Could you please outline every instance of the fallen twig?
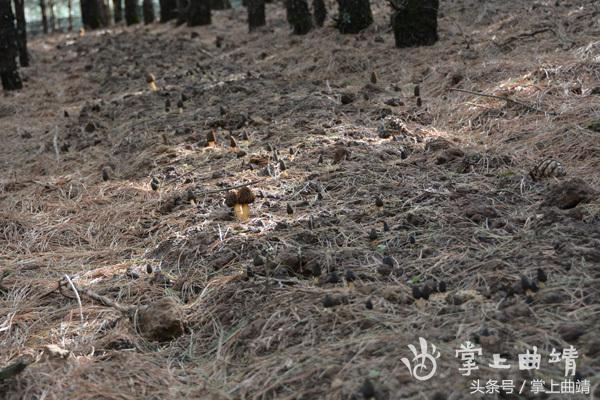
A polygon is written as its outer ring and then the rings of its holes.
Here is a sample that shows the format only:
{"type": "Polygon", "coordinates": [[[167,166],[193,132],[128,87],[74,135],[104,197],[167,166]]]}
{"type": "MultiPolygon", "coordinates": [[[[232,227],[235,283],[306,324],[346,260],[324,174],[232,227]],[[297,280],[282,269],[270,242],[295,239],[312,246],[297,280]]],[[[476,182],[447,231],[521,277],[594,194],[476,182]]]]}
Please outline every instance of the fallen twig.
{"type": "Polygon", "coordinates": [[[550,115],[556,115],[556,113],[543,110],[522,102],[503,96],[492,95],[484,93],[478,92],[462,89],[454,88],[450,88],[451,91],[455,91],[460,92],[471,94],[483,97],[493,98],[506,101],[515,104],[519,105],[528,109],[534,111],[550,115]]]}
{"type": "MultiPolygon", "coordinates": [[[[133,306],[125,306],[118,303],[112,300],[107,297],[100,295],[90,289],[78,287],[72,283],[69,278],[70,286],[77,296],[79,303],[80,301],[78,293],[81,293],[92,299],[97,301],[105,306],[113,308],[127,316],[131,315],[136,308],[133,306]]],[[[68,295],[64,297],[69,297],[68,295]]],[[[61,286],[61,283],[58,284],[61,286]]]]}
{"type": "Polygon", "coordinates": [[[81,299],[80,297],[77,289],[68,275],[65,274],[64,276],[73,291],[74,291],[76,299],[78,303],[80,316],[81,325],[82,329],[84,324],[83,309],[81,299]]]}

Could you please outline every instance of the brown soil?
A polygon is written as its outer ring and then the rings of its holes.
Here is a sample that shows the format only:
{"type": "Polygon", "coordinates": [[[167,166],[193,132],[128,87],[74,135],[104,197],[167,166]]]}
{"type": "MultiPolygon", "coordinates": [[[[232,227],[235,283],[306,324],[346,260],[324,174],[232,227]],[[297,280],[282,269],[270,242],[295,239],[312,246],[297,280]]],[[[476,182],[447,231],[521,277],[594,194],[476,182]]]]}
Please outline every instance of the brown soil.
{"type": "Polygon", "coordinates": [[[375,24],[359,35],[340,35],[330,25],[301,37],[290,36],[282,5],[268,5],[268,28],[247,35],[244,10],[216,11],[213,26],[194,29],[159,25],[32,39],[32,67],[24,70],[26,89],[0,98],[0,277],[0,368],[26,356],[31,363],[17,376],[0,381],[0,397],[7,399],[325,398],[342,399],[373,397],[380,399],[468,398],[471,379],[564,378],[564,365],[546,363],[549,351],[573,345],[579,350],[578,377],[588,379],[599,397],[600,259],[600,135],[596,128],[600,117],[600,9],[594,0],[544,1],[441,1],[440,42],[430,47],[396,50],[388,24],[390,9],[383,1],[373,2],[375,24]],[[425,383],[415,381],[401,361],[421,335],[441,350],[437,377],[425,383]],[[228,188],[250,182],[256,196],[248,222],[237,222],[225,201],[228,188]],[[473,377],[461,377],[454,351],[468,339],[483,346],[480,368],[473,377]],[[515,358],[533,345],[544,354],[541,369],[530,376],[518,373],[515,358]],[[528,173],[547,157],[561,161],[567,175],[533,180],[528,173]],[[502,373],[486,367],[495,352],[507,355],[514,368],[502,373]],[[129,315],[85,294],[89,290],[136,311],[129,315]],[[218,145],[205,148],[207,133],[214,129],[218,145]],[[155,75],[158,92],[148,90],[147,72],[155,75]],[[64,274],[80,289],[81,307],[64,274]],[[58,346],[60,356],[48,357],[48,345],[58,346]],[[421,108],[413,96],[415,83],[420,85],[421,108]],[[181,114],[176,106],[182,93],[186,97],[181,114]],[[496,96],[487,98],[454,88],[496,96]],[[238,146],[230,149],[230,134],[238,146]]]}

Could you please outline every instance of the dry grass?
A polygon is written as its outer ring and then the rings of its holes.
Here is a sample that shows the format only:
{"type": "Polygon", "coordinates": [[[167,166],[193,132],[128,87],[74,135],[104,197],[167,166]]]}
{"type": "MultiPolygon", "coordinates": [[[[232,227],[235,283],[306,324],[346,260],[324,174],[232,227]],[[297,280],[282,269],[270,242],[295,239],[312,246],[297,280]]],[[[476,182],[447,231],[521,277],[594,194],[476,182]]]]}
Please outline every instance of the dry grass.
{"type": "MultiPolygon", "coordinates": [[[[364,380],[374,381],[379,398],[425,399],[439,391],[453,398],[467,395],[470,379],[460,377],[454,351],[466,339],[483,344],[480,379],[525,379],[514,367],[503,375],[486,367],[493,353],[517,354],[534,345],[544,353],[573,344],[580,350],[579,372],[597,388],[600,266],[600,204],[597,199],[569,210],[540,207],[547,187],[559,180],[532,181],[526,174],[543,158],[558,158],[568,170],[567,179],[579,177],[599,189],[600,133],[589,129],[589,122],[600,119],[600,55],[598,9],[593,1],[529,2],[442,2],[441,42],[432,47],[396,50],[387,27],[388,8],[375,1],[376,24],[358,36],[341,36],[330,26],[301,37],[289,37],[281,6],[269,6],[269,31],[246,34],[243,12],[217,12],[214,26],[196,29],[200,36],[192,40],[189,28],[162,26],[116,29],[75,39],[62,35],[34,40],[26,90],[0,99],[0,120],[6,135],[0,155],[0,265],[5,276],[0,285],[0,366],[28,353],[36,361],[17,377],[0,383],[2,398],[112,399],[193,398],[236,399],[358,398],[364,380]],[[148,342],[121,313],[83,296],[81,310],[71,291],[57,288],[65,273],[78,285],[125,305],[140,307],[168,296],[177,299],[185,312],[186,334],[166,343],[148,342]],[[400,360],[421,335],[442,351],[437,380],[418,385],[400,360]],[[235,222],[217,190],[252,181],[257,197],[249,222],[235,222]],[[188,96],[183,113],[165,111],[165,97],[145,90],[145,69],[153,73],[174,107],[180,92],[188,96]],[[540,267],[550,276],[545,286],[531,297],[511,291],[523,275],[533,278],[540,267]],[[445,282],[449,290],[416,303],[411,295],[412,285],[445,282]],[[538,112],[511,102],[450,90],[455,88],[511,98],[542,111],[538,112]],[[214,126],[221,142],[215,149],[198,146],[214,126]],[[50,343],[71,351],[67,358],[49,357],[44,349],[50,343]],[[240,158],[227,147],[229,130],[247,155],[240,158]],[[447,150],[458,147],[475,163],[467,167],[462,156],[449,160],[447,150]],[[341,146],[350,151],[349,159],[333,164],[334,151],[341,146]],[[425,106],[417,108],[411,91],[418,81],[425,106]],[[347,91],[358,95],[353,104],[341,105],[339,96],[347,91]],[[342,301],[337,307],[323,307],[325,295],[342,301]],[[251,156],[268,161],[270,170],[250,162],[251,156]],[[110,165],[111,180],[102,182],[100,170],[110,165]],[[159,191],[150,190],[150,177],[160,178],[159,191]],[[283,173],[268,143],[288,167],[283,173]],[[224,36],[224,48],[213,48],[216,35],[224,36]],[[378,85],[366,85],[373,70],[379,77],[378,85]],[[378,136],[382,127],[395,133],[391,139],[378,136]],[[257,253],[265,259],[262,265],[252,263],[257,253]],[[405,105],[385,106],[391,97],[405,105]],[[384,207],[375,207],[375,196],[383,198],[384,207]],[[352,271],[357,279],[349,284],[346,271],[352,271]],[[90,121],[96,125],[92,133],[83,129],[90,121]],[[391,268],[382,262],[384,255],[393,259],[391,268]],[[250,134],[250,142],[241,140],[243,130],[250,134]]],[[[561,379],[562,366],[545,364],[535,377],[561,379]]]]}

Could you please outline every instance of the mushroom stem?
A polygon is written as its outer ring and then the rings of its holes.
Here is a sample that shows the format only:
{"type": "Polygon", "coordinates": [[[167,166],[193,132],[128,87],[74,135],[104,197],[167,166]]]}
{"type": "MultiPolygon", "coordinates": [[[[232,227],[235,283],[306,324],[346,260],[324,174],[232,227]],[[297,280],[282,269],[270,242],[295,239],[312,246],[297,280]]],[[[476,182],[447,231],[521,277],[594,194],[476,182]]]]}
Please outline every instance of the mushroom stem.
{"type": "Polygon", "coordinates": [[[154,81],[150,81],[152,82],[149,82],[149,87],[151,91],[157,91],[158,89],[155,82],[154,81]]]}
{"type": "Polygon", "coordinates": [[[241,221],[244,221],[248,219],[250,214],[249,205],[247,204],[239,204],[239,203],[234,205],[234,213],[237,219],[241,221]]]}

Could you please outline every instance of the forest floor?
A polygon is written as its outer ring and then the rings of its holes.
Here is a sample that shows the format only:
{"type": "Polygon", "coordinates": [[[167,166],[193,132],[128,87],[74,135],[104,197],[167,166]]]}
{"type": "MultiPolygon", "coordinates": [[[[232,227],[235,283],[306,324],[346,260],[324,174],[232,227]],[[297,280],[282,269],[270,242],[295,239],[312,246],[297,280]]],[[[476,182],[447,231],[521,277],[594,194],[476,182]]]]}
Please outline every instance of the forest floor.
{"type": "Polygon", "coordinates": [[[578,352],[576,380],[587,381],[600,398],[600,10],[595,0],[511,1],[441,0],[440,41],[432,47],[396,49],[388,24],[390,9],[382,0],[373,2],[376,24],[358,35],[339,35],[331,23],[304,36],[291,36],[282,5],[268,5],[268,27],[248,35],[243,9],[214,12],[213,26],[194,28],[155,25],[31,39],[32,67],[23,70],[25,89],[0,98],[0,368],[22,359],[28,366],[19,375],[0,381],[0,399],[155,399],[178,398],[233,399],[426,399],[493,398],[497,395],[470,395],[472,380],[513,380],[517,390],[527,381],[520,398],[532,398],[531,379],[564,381],[565,362],[549,363],[550,351],[574,346],[578,352]],[[401,360],[414,361],[408,345],[418,346],[420,336],[440,351],[435,377],[421,383],[401,360]],[[224,202],[226,188],[247,183],[256,194],[249,221],[237,221],[224,202]],[[469,341],[483,349],[471,376],[462,376],[456,350],[469,341]],[[528,172],[548,157],[561,163],[567,174],[533,180],[528,172]],[[518,370],[517,355],[535,347],[542,356],[539,370],[518,370]],[[506,358],[511,369],[490,368],[494,353],[506,358]],[[158,92],[148,90],[146,72],[155,74],[158,92]],[[95,293],[117,302],[116,309],[90,297],[95,293]],[[214,129],[218,145],[206,148],[206,135],[214,129]],[[417,106],[413,88],[418,84],[423,105],[417,106]],[[65,275],[78,287],[79,302],[65,275]],[[510,98],[485,97],[456,89],[510,98]],[[181,113],[176,105],[183,94],[185,99],[181,113]],[[158,190],[151,190],[151,178],[158,180],[158,190]],[[424,291],[429,299],[413,298],[424,291]],[[230,149],[230,134],[238,147],[230,149]]]}

